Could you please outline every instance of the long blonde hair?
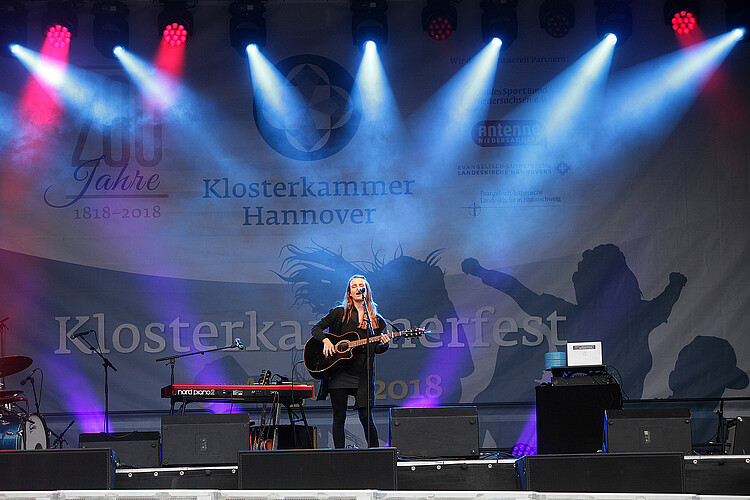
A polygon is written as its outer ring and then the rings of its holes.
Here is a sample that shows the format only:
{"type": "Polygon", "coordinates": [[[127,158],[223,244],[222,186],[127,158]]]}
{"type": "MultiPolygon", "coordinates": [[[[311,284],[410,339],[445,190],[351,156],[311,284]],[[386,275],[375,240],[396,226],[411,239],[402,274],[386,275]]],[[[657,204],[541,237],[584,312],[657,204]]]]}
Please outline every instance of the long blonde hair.
{"type": "MultiPolygon", "coordinates": [[[[354,275],[349,278],[345,295],[342,303],[344,310],[343,323],[346,323],[350,317],[352,309],[354,309],[354,301],[351,295],[351,284],[353,280],[359,278],[363,280],[366,288],[366,297],[364,304],[368,311],[371,319],[373,328],[375,329],[379,327],[377,316],[377,304],[373,300],[370,285],[366,278],[361,275],[354,275]]],[[[359,328],[367,328],[364,316],[360,321],[359,328]]]]}

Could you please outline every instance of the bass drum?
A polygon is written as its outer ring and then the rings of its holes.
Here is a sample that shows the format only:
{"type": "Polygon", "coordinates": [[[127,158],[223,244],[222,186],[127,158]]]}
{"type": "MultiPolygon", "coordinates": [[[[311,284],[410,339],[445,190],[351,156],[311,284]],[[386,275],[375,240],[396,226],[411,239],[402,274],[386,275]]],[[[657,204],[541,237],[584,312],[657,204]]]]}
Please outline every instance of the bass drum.
{"type": "Polygon", "coordinates": [[[49,435],[48,430],[43,418],[36,414],[32,414],[27,418],[12,414],[0,415],[0,450],[43,449],[48,448],[49,444],[48,439],[49,435]]]}

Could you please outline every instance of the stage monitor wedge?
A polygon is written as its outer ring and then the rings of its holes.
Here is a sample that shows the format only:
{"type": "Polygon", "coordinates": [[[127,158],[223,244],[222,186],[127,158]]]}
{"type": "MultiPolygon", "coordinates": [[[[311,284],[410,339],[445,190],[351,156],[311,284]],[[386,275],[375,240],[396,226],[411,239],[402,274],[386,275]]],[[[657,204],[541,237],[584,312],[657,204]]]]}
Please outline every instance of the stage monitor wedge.
{"type": "Polygon", "coordinates": [[[250,449],[250,422],[248,414],[242,414],[208,414],[186,415],[164,415],[161,419],[162,449],[162,467],[197,465],[237,465],[237,452],[250,449]]]}
{"type": "Polygon", "coordinates": [[[691,418],[689,408],[664,408],[662,409],[609,409],[604,412],[606,420],[603,450],[608,453],[631,452],[647,453],[654,452],[679,452],[685,455],[692,454],[691,418]]]}
{"type": "Polygon", "coordinates": [[[390,412],[390,445],[396,447],[399,458],[427,459],[444,458],[479,458],[479,435],[478,412],[476,407],[457,407],[399,408],[392,408],[390,412]]]}

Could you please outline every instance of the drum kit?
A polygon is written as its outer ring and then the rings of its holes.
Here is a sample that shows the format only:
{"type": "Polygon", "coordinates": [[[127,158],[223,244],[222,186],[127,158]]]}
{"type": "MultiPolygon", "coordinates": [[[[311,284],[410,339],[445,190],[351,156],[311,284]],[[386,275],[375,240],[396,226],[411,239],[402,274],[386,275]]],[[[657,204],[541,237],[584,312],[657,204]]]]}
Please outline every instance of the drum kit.
{"type": "MultiPolygon", "coordinates": [[[[9,376],[25,370],[32,364],[32,359],[25,356],[0,356],[0,450],[20,450],[45,449],[49,447],[49,437],[50,433],[42,416],[37,413],[30,413],[27,399],[22,390],[11,390],[5,389],[3,382],[5,376],[9,376]]],[[[28,380],[33,380],[29,376],[28,380]]]]}

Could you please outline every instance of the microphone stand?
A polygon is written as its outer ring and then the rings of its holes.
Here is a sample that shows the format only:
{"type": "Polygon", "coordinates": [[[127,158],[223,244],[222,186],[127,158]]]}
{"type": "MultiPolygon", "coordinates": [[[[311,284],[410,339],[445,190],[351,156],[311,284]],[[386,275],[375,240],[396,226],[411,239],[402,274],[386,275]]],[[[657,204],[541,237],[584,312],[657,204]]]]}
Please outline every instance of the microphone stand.
{"type": "MultiPolygon", "coordinates": [[[[5,357],[5,336],[8,330],[8,326],[6,325],[6,321],[10,318],[7,317],[0,321],[0,356],[5,357]]],[[[5,386],[5,379],[4,374],[0,379],[0,389],[3,389],[5,386]]]]}
{"type": "Polygon", "coordinates": [[[50,448],[58,448],[58,444],[61,450],[64,443],[68,443],[63,437],[64,435],[70,428],[75,422],[73,419],[64,430],[59,435],[51,430],[47,431],[56,438],[52,444],[50,448]]]}
{"type": "Polygon", "coordinates": [[[363,300],[365,320],[368,326],[368,337],[366,345],[367,382],[367,425],[366,438],[368,450],[371,446],[371,428],[373,424],[372,407],[371,403],[372,387],[374,383],[372,374],[373,370],[374,354],[374,349],[373,342],[370,342],[370,338],[375,336],[374,330],[370,316],[368,304],[367,303],[368,297],[363,295],[363,300]]]}
{"type": "Polygon", "coordinates": [[[115,371],[117,370],[108,359],[108,358],[103,355],[100,348],[95,348],[88,340],[85,335],[79,337],[89,348],[93,352],[97,354],[102,359],[104,370],[104,376],[105,384],[104,382],[105,402],[105,419],[104,432],[109,433],[109,414],[108,391],[108,369],[111,368],[115,371]]]}
{"type": "MultiPolygon", "coordinates": [[[[29,377],[29,382],[31,383],[34,400],[35,407],[37,415],[38,414],[40,414],[40,398],[37,397],[37,394],[35,385],[35,381],[33,377],[29,377]]],[[[42,392],[40,387],[40,397],[42,392]]]]}
{"type": "MultiPolygon", "coordinates": [[[[292,413],[291,407],[294,403],[294,390],[295,370],[298,364],[302,363],[305,360],[299,360],[293,363],[291,371],[291,402],[288,407],[290,415],[290,421],[293,441],[295,448],[299,448],[296,430],[294,426],[294,422],[291,417],[292,413]]],[[[305,432],[307,432],[307,428],[305,428],[305,432]]],[[[300,406],[302,404],[300,401],[300,406]]]]}
{"type": "Polygon", "coordinates": [[[10,318],[6,316],[0,323],[0,356],[5,356],[5,335],[8,330],[8,326],[6,325],[6,321],[10,318]]]}
{"type": "MultiPolygon", "coordinates": [[[[237,343],[230,344],[230,345],[199,351],[159,358],[154,361],[157,362],[168,361],[170,366],[170,385],[174,386],[174,378],[175,360],[181,358],[200,354],[201,355],[211,352],[219,351],[234,348],[244,349],[244,347],[241,348],[237,343]]],[[[174,414],[174,401],[172,401],[170,414],[174,414]]]]}
{"type": "Polygon", "coordinates": [[[724,455],[727,453],[726,441],[727,443],[724,421],[724,400],[720,398],[720,403],[716,413],[717,413],[718,419],[717,441],[721,446],[721,454],[724,455]]]}

